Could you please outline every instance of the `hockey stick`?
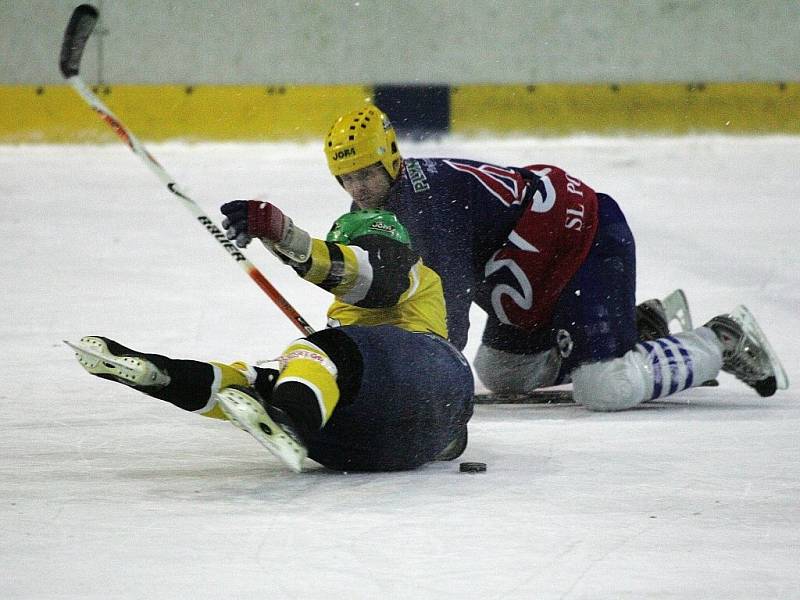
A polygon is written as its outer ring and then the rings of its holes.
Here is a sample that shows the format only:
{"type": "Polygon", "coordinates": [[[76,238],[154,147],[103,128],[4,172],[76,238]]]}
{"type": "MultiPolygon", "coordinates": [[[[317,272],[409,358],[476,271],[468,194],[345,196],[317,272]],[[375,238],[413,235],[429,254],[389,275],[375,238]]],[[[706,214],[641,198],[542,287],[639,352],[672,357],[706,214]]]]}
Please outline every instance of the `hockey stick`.
{"type": "Polygon", "coordinates": [[[99,16],[97,9],[87,4],[82,4],[75,9],[66,28],[60,54],[60,70],[67,81],[74,89],[148,167],[184,205],[207,231],[221,245],[301,332],[308,335],[315,331],[265,277],[226,236],[189,196],[184,193],[174,180],[146,149],[136,137],[89,88],[79,76],[80,64],[85,45],[95,26],[99,16]]]}
{"type": "Polygon", "coordinates": [[[487,393],[478,393],[473,396],[473,403],[477,405],[516,404],[523,404],[528,405],[535,404],[539,405],[568,404],[574,404],[574,401],[571,390],[551,390],[543,389],[524,394],[502,394],[489,392],[487,393]]]}

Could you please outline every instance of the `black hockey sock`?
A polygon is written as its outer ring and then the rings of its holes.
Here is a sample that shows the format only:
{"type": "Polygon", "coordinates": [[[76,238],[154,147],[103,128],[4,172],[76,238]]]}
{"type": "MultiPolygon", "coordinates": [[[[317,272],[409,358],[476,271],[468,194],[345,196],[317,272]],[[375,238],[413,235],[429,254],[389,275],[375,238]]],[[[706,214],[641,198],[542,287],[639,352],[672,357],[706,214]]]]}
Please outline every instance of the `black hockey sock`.
{"type": "MultiPolygon", "coordinates": [[[[173,359],[158,355],[146,355],[150,360],[169,375],[171,380],[167,386],[148,395],[168,402],[187,411],[196,411],[204,408],[207,404],[211,394],[211,389],[214,379],[214,367],[209,363],[198,361],[173,359]]],[[[257,377],[253,386],[262,399],[269,401],[279,372],[274,369],[255,367],[257,377]]]]}
{"type": "Polygon", "coordinates": [[[257,374],[256,380],[253,386],[255,388],[262,400],[267,401],[271,399],[273,389],[277,380],[279,374],[279,370],[259,367],[254,367],[257,374]]]}
{"type": "Polygon", "coordinates": [[[311,433],[319,430],[322,426],[322,422],[318,399],[312,389],[300,382],[289,381],[282,384],[275,390],[267,404],[278,408],[290,417],[299,435],[304,439],[308,439],[311,433]]]}
{"type": "Polygon", "coordinates": [[[170,376],[170,382],[167,386],[148,394],[154,397],[168,402],[184,410],[191,411],[196,411],[205,407],[210,397],[212,384],[214,380],[214,367],[209,363],[191,360],[179,360],[157,355],[146,355],[155,365],[170,376]]]}

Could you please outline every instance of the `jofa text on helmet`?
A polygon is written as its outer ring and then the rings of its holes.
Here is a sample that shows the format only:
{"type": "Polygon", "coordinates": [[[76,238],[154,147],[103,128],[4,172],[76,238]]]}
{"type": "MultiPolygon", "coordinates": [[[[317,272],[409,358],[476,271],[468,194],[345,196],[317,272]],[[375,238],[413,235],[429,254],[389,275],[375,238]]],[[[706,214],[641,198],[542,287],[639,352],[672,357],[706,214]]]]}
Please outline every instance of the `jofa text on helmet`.
{"type": "Polygon", "coordinates": [[[370,224],[368,228],[375,230],[382,230],[393,234],[396,230],[394,226],[377,221],[370,224]]]}
{"type": "Polygon", "coordinates": [[[356,152],[355,148],[346,148],[341,150],[336,151],[333,155],[333,160],[338,160],[346,158],[355,156],[356,152]]]}

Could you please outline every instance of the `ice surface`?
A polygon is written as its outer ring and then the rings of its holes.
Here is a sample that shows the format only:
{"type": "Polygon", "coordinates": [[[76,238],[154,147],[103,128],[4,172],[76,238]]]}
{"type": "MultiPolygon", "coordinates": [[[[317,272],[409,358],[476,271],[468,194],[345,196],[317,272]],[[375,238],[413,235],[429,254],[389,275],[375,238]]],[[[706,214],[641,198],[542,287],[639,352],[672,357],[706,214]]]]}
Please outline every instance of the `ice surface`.
{"type": "MultiPolygon", "coordinates": [[[[3,419],[0,440],[0,598],[22,598],[460,598],[612,598],[739,599],[800,597],[800,399],[795,387],[766,400],[725,374],[718,389],[702,388],[624,413],[593,414],[574,406],[478,406],[464,459],[488,462],[487,474],[459,474],[457,463],[434,464],[414,472],[370,475],[337,474],[318,469],[299,476],[282,467],[252,439],[229,424],[201,418],[84,373],[61,340],[102,333],[138,349],[201,359],[273,359],[297,331],[124,145],[0,147],[0,225],[5,248],[0,256],[3,419]]],[[[697,324],[740,303],[750,306],[797,386],[800,292],[797,264],[800,211],[800,137],[690,137],[682,138],[458,140],[403,145],[404,154],[457,156],[510,164],[552,162],[619,200],[637,234],[640,300],[685,288],[697,324]]],[[[220,202],[264,195],[318,237],[348,205],[346,195],[328,175],[319,145],[152,145],[148,148],[217,222],[220,202]]],[[[326,297],[258,247],[247,254],[314,326],[323,327],[326,297]]],[[[468,354],[475,354],[483,316],[476,310],[468,354]]]]}

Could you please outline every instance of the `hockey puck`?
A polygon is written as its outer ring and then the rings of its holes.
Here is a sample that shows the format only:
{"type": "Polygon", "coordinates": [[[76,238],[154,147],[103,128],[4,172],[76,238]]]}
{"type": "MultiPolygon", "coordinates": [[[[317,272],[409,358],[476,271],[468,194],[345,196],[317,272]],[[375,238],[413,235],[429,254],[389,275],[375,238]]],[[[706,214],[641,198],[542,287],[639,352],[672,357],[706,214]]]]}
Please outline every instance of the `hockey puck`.
{"type": "Polygon", "coordinates": [[[459,466],[459,471],[463,473],[477,473],[486,472],[487,468],[486,463],[480,462],[462,462],[459,466]]]}

